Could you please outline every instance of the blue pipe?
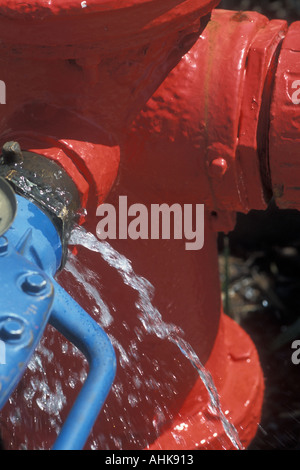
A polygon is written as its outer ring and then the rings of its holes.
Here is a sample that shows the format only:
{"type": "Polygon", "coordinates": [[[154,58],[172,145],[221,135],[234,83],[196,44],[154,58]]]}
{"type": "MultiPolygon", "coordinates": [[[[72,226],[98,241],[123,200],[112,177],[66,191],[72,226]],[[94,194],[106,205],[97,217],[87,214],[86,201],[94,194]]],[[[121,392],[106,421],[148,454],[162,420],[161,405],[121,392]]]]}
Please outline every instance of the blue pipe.
{"type": "Polygon", "coordinates": [[[85,356],[89,363],[89,372],[86,380],[68,416],[54,445],[53,450],[78,450],[82,449],[91,431],[95,421],[104,403],[109,392],[115,376],[116,366],[116,360],[114,351],[111,343],[107,336],[94,320],[71,298],[61,286],[54,282],[55,292],[55,297],[53,309],[49,322],[80,350],[85,356]]]}

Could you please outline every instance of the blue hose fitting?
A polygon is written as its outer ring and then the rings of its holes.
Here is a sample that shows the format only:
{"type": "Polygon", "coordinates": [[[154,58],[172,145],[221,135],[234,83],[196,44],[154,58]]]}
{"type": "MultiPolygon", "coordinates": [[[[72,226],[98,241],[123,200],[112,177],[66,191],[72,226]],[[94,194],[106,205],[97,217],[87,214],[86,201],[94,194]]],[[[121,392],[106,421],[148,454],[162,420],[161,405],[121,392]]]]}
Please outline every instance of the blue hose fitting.
{"type": "Polygon", "coordinates": [[[56,281],[54,277],[61,265],[63,253],[61,241],[56,228],[49,217],[31,200],[17,195],[17,215],[11,227],[0,239],[0,408],[1,410],[19,383],[48,323],[52,325],[79,349],[86,357],[90,366],[87,378],[54,445],[54,450],[78,450],[83,448],[87,439],[110,390],[115,376],[116,366],[116,359],[113,347],[107,335],[102,329],[67,293],[56,281]]]}

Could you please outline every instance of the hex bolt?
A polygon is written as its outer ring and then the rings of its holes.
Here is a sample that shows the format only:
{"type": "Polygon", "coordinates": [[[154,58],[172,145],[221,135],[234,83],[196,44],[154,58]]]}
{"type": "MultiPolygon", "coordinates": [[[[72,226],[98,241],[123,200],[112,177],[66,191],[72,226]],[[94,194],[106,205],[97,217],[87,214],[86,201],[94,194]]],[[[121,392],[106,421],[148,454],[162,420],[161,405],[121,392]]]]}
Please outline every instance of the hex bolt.
{"type": "Polygon", "coordinates": [[[24,291],[25,292],[29,294],[39,294],[44,290],[47,285],[47,281],[43,275],[39,273],[32,273],[27,276],[24,283],[23,283],[22,287],[24,291]]]}
{"type": "Polygon", "coordinates": [[[20,339],[23,333],[24,329],[24,325],[23,321],[15,318],[7,318],[1,327],[1,332],[0,336],[5,340],[15,340],[20,339]]]}
{"type": "Polygon", "coordinates": [[[0,237],[0,256],[6,254],[8,250],[8,241],[6,237],[0,237]]]}
{"type": "Polygon", "coordinates": [[[23,161],[23,156],[21,148],[18,142],[13,141],[9,141],[4,144],[2,148],[2,155],[4,158],[5,163],[18,163],[23,161]]]}

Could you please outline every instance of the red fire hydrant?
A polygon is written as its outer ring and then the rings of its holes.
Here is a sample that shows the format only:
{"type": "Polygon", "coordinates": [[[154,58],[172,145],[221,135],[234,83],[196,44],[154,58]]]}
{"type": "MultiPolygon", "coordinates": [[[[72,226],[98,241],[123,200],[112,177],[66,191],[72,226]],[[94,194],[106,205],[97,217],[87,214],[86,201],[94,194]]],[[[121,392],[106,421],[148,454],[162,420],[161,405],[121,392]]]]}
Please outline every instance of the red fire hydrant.
{"type": "MultiPolygon", "coordinates": [[[[245,448],[255,436],[263,400],[263,376],[255,347],[244,331],[222,313],[218,267],[217,232],[233,230],[236,212],[266,208],[271,197],[275,197],[280,207],[299,207],[299,195],[297,150],[299,146],[300,60],[300,24],[296,23],[288,29],[285,21],[271,21],[257,13],[212,10],[219,0],[93,0],[19,1],[5,0],[0,5],[1,52],[0,78],[6,85],[6,105],[1,105],[0,142],[18,141],[23,149],[56,161],[73,179],[86,212],[85,227],[95,234],[98,221],[97,209],[103,201],[117,207],[120,195],[126,196],[128,205],[139,203],[150,209],[152,204],[205,204],[204,246],[197,250],[187,250],[183,239],[117,239],[109,241],[114,249],[131,261],[132,270],[153,286],[151,304],[160,312],[165,323],[175,325],[213,378],[224,414],[237,430],[245,448]]],[[[76,256],[77,281],[72,270],[66,268],[58,279],[85,309],[101,322],[112,339],[120,360],[115,385],[87,443],[87,449],[213,449],[233,447],[220,421],[211,411],[209,396],[198,373],[175,344],[144,331],[137,311],[138,293],[122,280],[119,273],[93,252],[79,247],[76,256]],[[82,285],[83,273],[111,315],[103,316],[99,304],[82,285]]],[[[64,348],[58,335],[48,327],[37,362],[31,366],[1,415],[1,433],[5,448],[50,448],[81,384],[82,359],[64,348]]]]}

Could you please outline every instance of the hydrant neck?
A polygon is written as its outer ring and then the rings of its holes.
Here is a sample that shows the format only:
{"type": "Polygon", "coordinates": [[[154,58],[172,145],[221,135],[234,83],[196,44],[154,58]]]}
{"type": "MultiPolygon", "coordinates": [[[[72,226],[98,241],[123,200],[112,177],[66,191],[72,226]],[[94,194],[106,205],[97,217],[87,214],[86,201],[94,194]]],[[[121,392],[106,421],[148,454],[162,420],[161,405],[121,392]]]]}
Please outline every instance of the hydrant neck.
{"type": "Polygon", "coordinates": [[[158,39],[174,33],[186,30],[198,24],[200,18],[205,16],[218,4],[219,0],[156,0],[87,0],[83,1],[67,0],[49,3],[42,0],[25,2],[5,0],[0,6],[1,26],[1,41],[7,45],[18,47],[25,51],[35,48],[35,57],[51,53],[51,48],[55,50],[54,54],[58,54],[58,45],[60,57],[85,57],[90,50],[90,44],[93,43],[93,49],[102,55],[108,53],[115,53],[122,49],[138,48],[147,44],[154,38],[158,39]],[[18,35],[11,26],[13,20],[18,22],[18,35]]]}
{"type": "MultiPolygon", "coordinates": [[[[107,136],[106,140],[119,144],[125,130],[129,128],[133,120],[172,70],[176,67],[182,58],[197,40],[207,24],[209,17],[205,17],[181,31],[166,31],[163,37],[154,37],[146,43],[138,41],[128,49],[125,44],[116,51],[107,49],[103,51],[96,47],[91,47],[87,50],[76,47],[76,52],[69,50],[65,57],[61,56],[64,46],[55,47],[51,45],[43,50],[43,55],[39,58],[39,45],[23,45],[17,48],[11,47],[9,55],[3,49],[1,72],[1,79],[8,84],[11,71],[14,70],[15,77],[20,77],[22,83],[7,101],[1,132],[19,127],[19,132],[25,131],[24,126],[30,130],[34,129],[42,135],[48,135],[52,123],[62,122],[60,126],[65,127],[70,120],[67,114],[71,112],[80,119],[85,119],[100,128],[99,132],[107,136]],[[28,94],[24,100],[24,89],[28,94]],[[49,115],[45,121],[45,114],[49,115]]],[[[52,129],[50,135],[57,135],[52,129]]],[[[20,140],[16,134],[15,139],[20,140]]]]}

